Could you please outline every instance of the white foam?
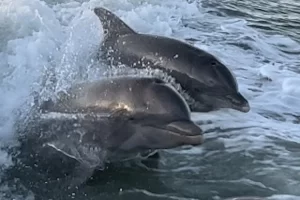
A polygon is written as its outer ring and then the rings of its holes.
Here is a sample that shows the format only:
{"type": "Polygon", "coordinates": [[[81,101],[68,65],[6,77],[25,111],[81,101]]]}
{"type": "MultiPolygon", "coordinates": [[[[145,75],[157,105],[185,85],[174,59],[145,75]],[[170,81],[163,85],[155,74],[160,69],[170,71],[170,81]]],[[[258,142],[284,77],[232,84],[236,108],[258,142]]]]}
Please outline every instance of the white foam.
{"type": "Polygon", "coordinates": [[[300,88],[298,87],[300,84],[300,76],[296,76],[298,77],[291,78],[287,78],[283,80],[282,86],[282,90],[284,94],[289,95],[300,98],[300,88]]]}
{"type": "Polygon", "coordinates": [[[0,10],[1,26],[0,34],[7,37],[1,37],[2,55],[8,63],[3,64],[1,68],[1,74],[3,74],[3,78],[1,81],[1,105],[0,109],[1,117],[4,121],[0,131],[0,137],[11,136],[11,127],[14,119],[13,115],[14,109],[20,107],[28,97],[33,88],[38,88],[39,79],[45,68],[50,66],[51,57],[55,56],[56,52],[56,46],[59,45],[58,39],[60,38],[60,27],[58,21],[55,20],[54,12],[43,3],[37,0],[29,1],[22,0],[18,1],[4,1],[1,6],[0,10]]]}
{"type": "Polygon", "coordinates": [[[0,150],[0,169],[4,169],[12,165],[11,157],[9,156],[7,152],[3,151],[0,150]]]}

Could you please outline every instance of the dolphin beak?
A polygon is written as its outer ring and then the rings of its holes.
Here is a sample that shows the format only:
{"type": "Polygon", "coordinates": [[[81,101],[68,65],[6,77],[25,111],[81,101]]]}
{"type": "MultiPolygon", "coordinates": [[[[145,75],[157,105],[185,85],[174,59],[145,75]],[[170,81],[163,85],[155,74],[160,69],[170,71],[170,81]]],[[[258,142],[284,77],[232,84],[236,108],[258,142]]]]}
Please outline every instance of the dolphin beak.
{"type": "Polygon", "coordinates": [[[250,106],[248,102],[246,103],[241,107],[240,106],[240,111],[246,113],[250,111],[250,106]]]}
{"type": "Polygon", "coordinates": [[[236,106],[238,107],[234,108],[242,112],[246,113],[250,111],[250,106],[248,102],[242,94],[238,93],[237,97],[239,100],[239,101],[243,102],[241,106],[236,106]]]}
{"type": "Polygon", "coordinates": [[[141,124],[133,124],[135,130],[133,135],[128,139],[120,146],[117,148],[124,150],[130,150],[138,148],[139,149],[167,149],[174,148],[185,145],[189,145],[196,146],[202,144],[204,140],[203,137],[201,128],[193,122],[189,120],[185,120],[175,121],[170,120],[168,123],[163,122],[161,123],[158,122],[141,124]]]}
{"type": "Polygon", "coordinates": [[[228,95],[226,97],[229,102],[230,102],[231,106],[230,106],[231,108],[239,111],[242,112],[246,113],[250,111],[250,106],[248,102],[242,94],[238,92],[239,93],[228,95]]]}
{"type": "Polygon", "coordinates": [[[203,143],[203,133],[202,129],[193,122],[191,121],[174,121],[176,122],[172,122],[166,125],[165,129],[169,131],[170,133],[182,138],[183,142],[184,140],[186,144],[194,145],[198,145],[203,143]]]}

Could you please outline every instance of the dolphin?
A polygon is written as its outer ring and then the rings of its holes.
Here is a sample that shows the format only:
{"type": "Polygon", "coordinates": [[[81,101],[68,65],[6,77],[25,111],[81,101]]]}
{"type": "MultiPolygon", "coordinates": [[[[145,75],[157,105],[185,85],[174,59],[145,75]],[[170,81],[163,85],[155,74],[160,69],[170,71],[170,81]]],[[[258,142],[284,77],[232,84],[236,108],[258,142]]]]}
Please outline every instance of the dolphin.
{"type": "Polygon", "coordinates": [[[78,161],[79,165],[75,169],[68,183],[72,187],[79,185],[92,175],[95,169],[104,170],[106,163],[132,159],[152,153],[157,150],[175,148],[184,145],[199,145],[203,143],[202,129],[191,120],[189,106],[180,94],[169,84],[158,78],[124,77],[104,78],[98,81],[84,82],[73,85],[58,95],[58,99],[44,101],[38,105],[37,114],[26,128],[26,140],[22,141],[28,148],[50,161],[53,151],[68,158],[78,161]]]}
{"type": "Polygon", "coordinates": [[[242,94],[238,91],[238,87],[236,79],[227,67],[223,64],[213,55],[184,42],[171,38],[155,35],[138,33],[129,26],[112,12],[102,7],[96,7],[93,11],[99,18],[105,33],[103,41],[101,43],[100,52],[103,52],[100,57],[114,65],[122,64],[137,69],[146,69],[144,68],[158,69],[172,77],[179,83],[184,92],[190,97],[186,98],[190,107],[192,112],[206,112],[216,110],[223,108],[229,108],[244,112],[248,112],[250,109],[249,103],[242,94]]]}

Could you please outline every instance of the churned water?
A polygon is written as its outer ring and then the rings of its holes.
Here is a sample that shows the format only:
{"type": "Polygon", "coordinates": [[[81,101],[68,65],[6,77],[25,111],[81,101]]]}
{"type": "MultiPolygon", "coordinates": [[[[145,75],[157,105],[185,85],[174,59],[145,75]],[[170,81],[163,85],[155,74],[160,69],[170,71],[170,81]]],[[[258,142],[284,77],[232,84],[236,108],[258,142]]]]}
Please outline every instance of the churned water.
{"type": "Polygon", "coordinates": [[[0,0],[0,142],[0,175],[1,179],[0,198],[4,200],[17,199],[105,199],[221,199],[246,196],[268,197],[268,199],[300,199],[300,37],[300,3],[296,0],[246,0],[242,1],[226,0],[205,0],[201,1],[185,0],[68,0],[0,0]],[[109,170],[97,180],[93,181],[74,192],[58,191],[53,192],[42,182],[38,182],[34,175],[24,169],[15,171],[15,177],[7,178],[7,169],[13,168],[12,159],[5,147],[14,144],[12,127],[15,119],[15,113],[18,109],[24,116],[28,112],[33,91],[42,90],[43,96],[46,97],[78,80],[87,79],[96,79],[104,66],[97,64],[91,59],[97,50],[103,35],[101,24],[91,9],[97,6],[103,6],[113,11],[134,29],[140,32],[176,37],[214,54],[228,66],[236,76],[241,93],[250,101],[251,111],[247,114],[231,110],[224,110],[208,113],[193,113],[193,119],[198,122],[205,131],[206,142],[201,146],[193,148],[185,148],[163,151],[156,167],[124,166],[116,170],[109,170]],[[55,72],[57,80],[56,88],[51,87],[51,76],[55,72]]]}

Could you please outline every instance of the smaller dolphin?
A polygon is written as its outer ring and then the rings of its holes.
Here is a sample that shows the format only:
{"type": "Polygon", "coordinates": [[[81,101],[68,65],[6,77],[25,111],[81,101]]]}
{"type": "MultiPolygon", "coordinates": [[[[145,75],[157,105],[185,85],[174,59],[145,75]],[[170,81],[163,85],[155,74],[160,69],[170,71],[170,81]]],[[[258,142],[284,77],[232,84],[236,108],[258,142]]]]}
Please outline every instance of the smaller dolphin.
{"type": "Polygon", "coordinates": [[[27,132],[26,139],[23,143],[37,153],[45,153],[44,157],[48,160],[52,158],[46,153],[51,152],[49,148],[69,158],[74,159],[80,163],[74,172],[72,180],[70,180],[72,186],[76,186],[86,180],[87,177],[91,176],[95,169],[104,169],[106,163],[129,159],[132,159],[139,155],[144,155],[159,149],[166,149],[178,147],[184,145],[199,145],[203,143],[202,130],[195,123],[191,121],[189,108],[187,104],[178,92],[166,83],[156,78],[126,77],[116,77],[118,78],[103,79],[98,81],[82,83],[71,86],[66,92],[60,94],[57,100],[43,102],[40,107],[41,114],[29,123],[31,125],[26,128],[27,132]]]}
{"type": "Polygon", "coordinates": [[[118,17],[108,10],[100,7],[94,9],[94,13],[98,16],[106,33],[101,46],[102,57],[114,64],[124,64],[133,68],[145,68],[149,67],[153,69],[159,69],[175,78],[176,82],[179,83],[183,90],[190,96],[189,105],[192,111],[199,112],[203,112],[215,110],[222,108],[230,108],[244,112],[248,112],[250,108],[248,101],[240,94],[236,80],[228,68],[215,57],[209,53],[181,41],[165,37],[153,35],[137,33],[118,17]]]}

